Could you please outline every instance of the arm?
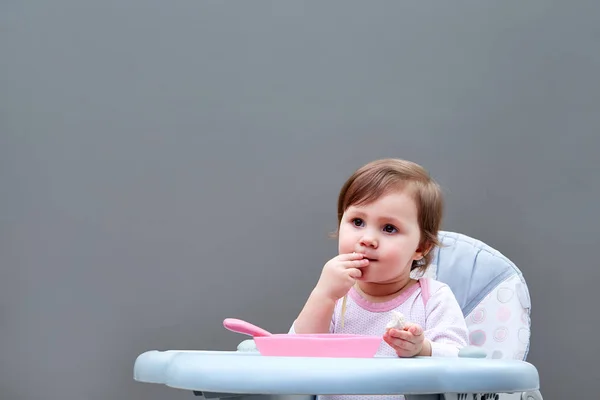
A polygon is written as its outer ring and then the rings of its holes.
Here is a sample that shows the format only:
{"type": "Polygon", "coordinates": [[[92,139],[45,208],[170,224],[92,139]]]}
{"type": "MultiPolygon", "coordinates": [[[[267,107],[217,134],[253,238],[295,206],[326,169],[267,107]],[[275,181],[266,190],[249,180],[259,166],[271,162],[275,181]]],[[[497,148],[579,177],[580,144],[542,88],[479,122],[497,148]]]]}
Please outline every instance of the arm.
{"type": "Polygon", "coordinates": [[[417,355],[430,356],[457,356],[460,349],[468,345],[468,330],[465,319],[460,306],[450,288],[446,285],[443,285],[432,293],[426,307],[427,319],[425,330],[425,338],[421,352],[417,355]]]}
{"type": "Polygon", "coordinates": [[[328,261],[323,268],[319,281],[311,293],[305,305],[292,326],[290,333],[327,333],[332,331],[333,324],[332,319],[337,300],[344,296],[354,284],[355,280],[360,278],[361,274],[360,268],[368,265],[368,260],[364,258],[363,254],[352,253],[350,254],[341,254],[328,261]]]}
{"type": "Polygon", "coordinates": [[[292,327],[291,333],[329,333],[332,328],[332,321],[333,313],[335,308],[336,302],[327,296],[320,294],[316,289],[314,289],[294,323],[292,327]]]}

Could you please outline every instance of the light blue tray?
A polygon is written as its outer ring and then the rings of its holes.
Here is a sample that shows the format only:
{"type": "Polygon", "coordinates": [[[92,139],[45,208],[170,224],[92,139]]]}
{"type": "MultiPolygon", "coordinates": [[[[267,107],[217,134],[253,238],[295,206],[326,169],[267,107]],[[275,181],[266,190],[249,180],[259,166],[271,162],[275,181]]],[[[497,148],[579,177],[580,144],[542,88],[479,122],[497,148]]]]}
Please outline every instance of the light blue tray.
{"type": "Polygon", "coordinates": [[[535,367],[527,362],[515,360],[494,360],[482,358],[447,358],[421,357],[402,359],[393,357],[380,357],[364,359],[334,358],[267,357],[251,352],[199,351],[149,351],[137,356],[134,367],[134,379],[140,382],[163,384],[171,387],[205,393],[296,395],[339,394],[410,394],[455,393],[506,393],[539,390],[539,376],[535,367]]]}

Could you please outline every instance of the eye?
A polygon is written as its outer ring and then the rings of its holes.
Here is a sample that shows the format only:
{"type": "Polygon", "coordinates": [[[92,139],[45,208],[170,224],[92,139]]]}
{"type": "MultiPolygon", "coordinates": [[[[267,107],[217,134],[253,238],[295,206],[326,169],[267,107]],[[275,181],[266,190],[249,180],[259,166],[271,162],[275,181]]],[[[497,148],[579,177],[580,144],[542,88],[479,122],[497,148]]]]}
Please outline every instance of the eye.
{"type": "Polygon", "coordinates": [[[396,233],[397,231],[397,230],[393,225],[387,224],[386,224],[383,229],[386,233],[396,233]]]}
{"type": "Polygon", "coordinates": [[[363,220],[359,218],[356,218],[352,219],[353,226],[354,225],[358,227],[363,226],[364,224],[363,220]]]}

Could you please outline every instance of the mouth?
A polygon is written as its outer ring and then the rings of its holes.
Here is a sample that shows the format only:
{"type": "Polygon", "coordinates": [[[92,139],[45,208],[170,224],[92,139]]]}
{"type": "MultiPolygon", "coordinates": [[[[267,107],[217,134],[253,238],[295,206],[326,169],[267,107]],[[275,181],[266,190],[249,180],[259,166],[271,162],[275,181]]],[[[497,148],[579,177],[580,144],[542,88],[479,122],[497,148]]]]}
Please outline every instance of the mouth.
{"type": "Polygon", "coordinates": [[[372,258],[371,258],[364,258],[366,259],[370,262],[375,262],[379,260],[372,258]]]}

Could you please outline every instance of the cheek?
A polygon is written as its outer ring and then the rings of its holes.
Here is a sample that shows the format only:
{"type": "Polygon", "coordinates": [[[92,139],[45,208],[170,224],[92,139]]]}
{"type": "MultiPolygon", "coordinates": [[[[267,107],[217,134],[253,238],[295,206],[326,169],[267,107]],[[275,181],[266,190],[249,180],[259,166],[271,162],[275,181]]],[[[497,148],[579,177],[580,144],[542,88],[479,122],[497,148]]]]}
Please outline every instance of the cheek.
{"type": "Polygon", "coordinates": [[[404,256],[401,252],[397,251],[386,251],[385,253],[381,255],[383,257],[391,263],[396,264],[400,263],[404,257],[404,256]]]}
{"type": "Polygon", "coordinates": [[[408,243],[400,242],[396,242],[391,244],[383,251],[381,255],[391,262],[395,264],[405,264],[410,262],[414,254],[413,247],[406,244],[408,243]]]}
{"type": "Polygon", "coordinates": [[[346,253],[354,251],[355,243],[346,236],[347,237],[340,237],[338,243],[338,249],[340,253],[346,253]]]}
{"type": "Polygon", "coordinates": [[[338,237],[338,249],[340,253],[345,253],[354,251],[355,245],[357,240],[353,234],[353,231],[345,227],[340,227],[338,237]]]}

